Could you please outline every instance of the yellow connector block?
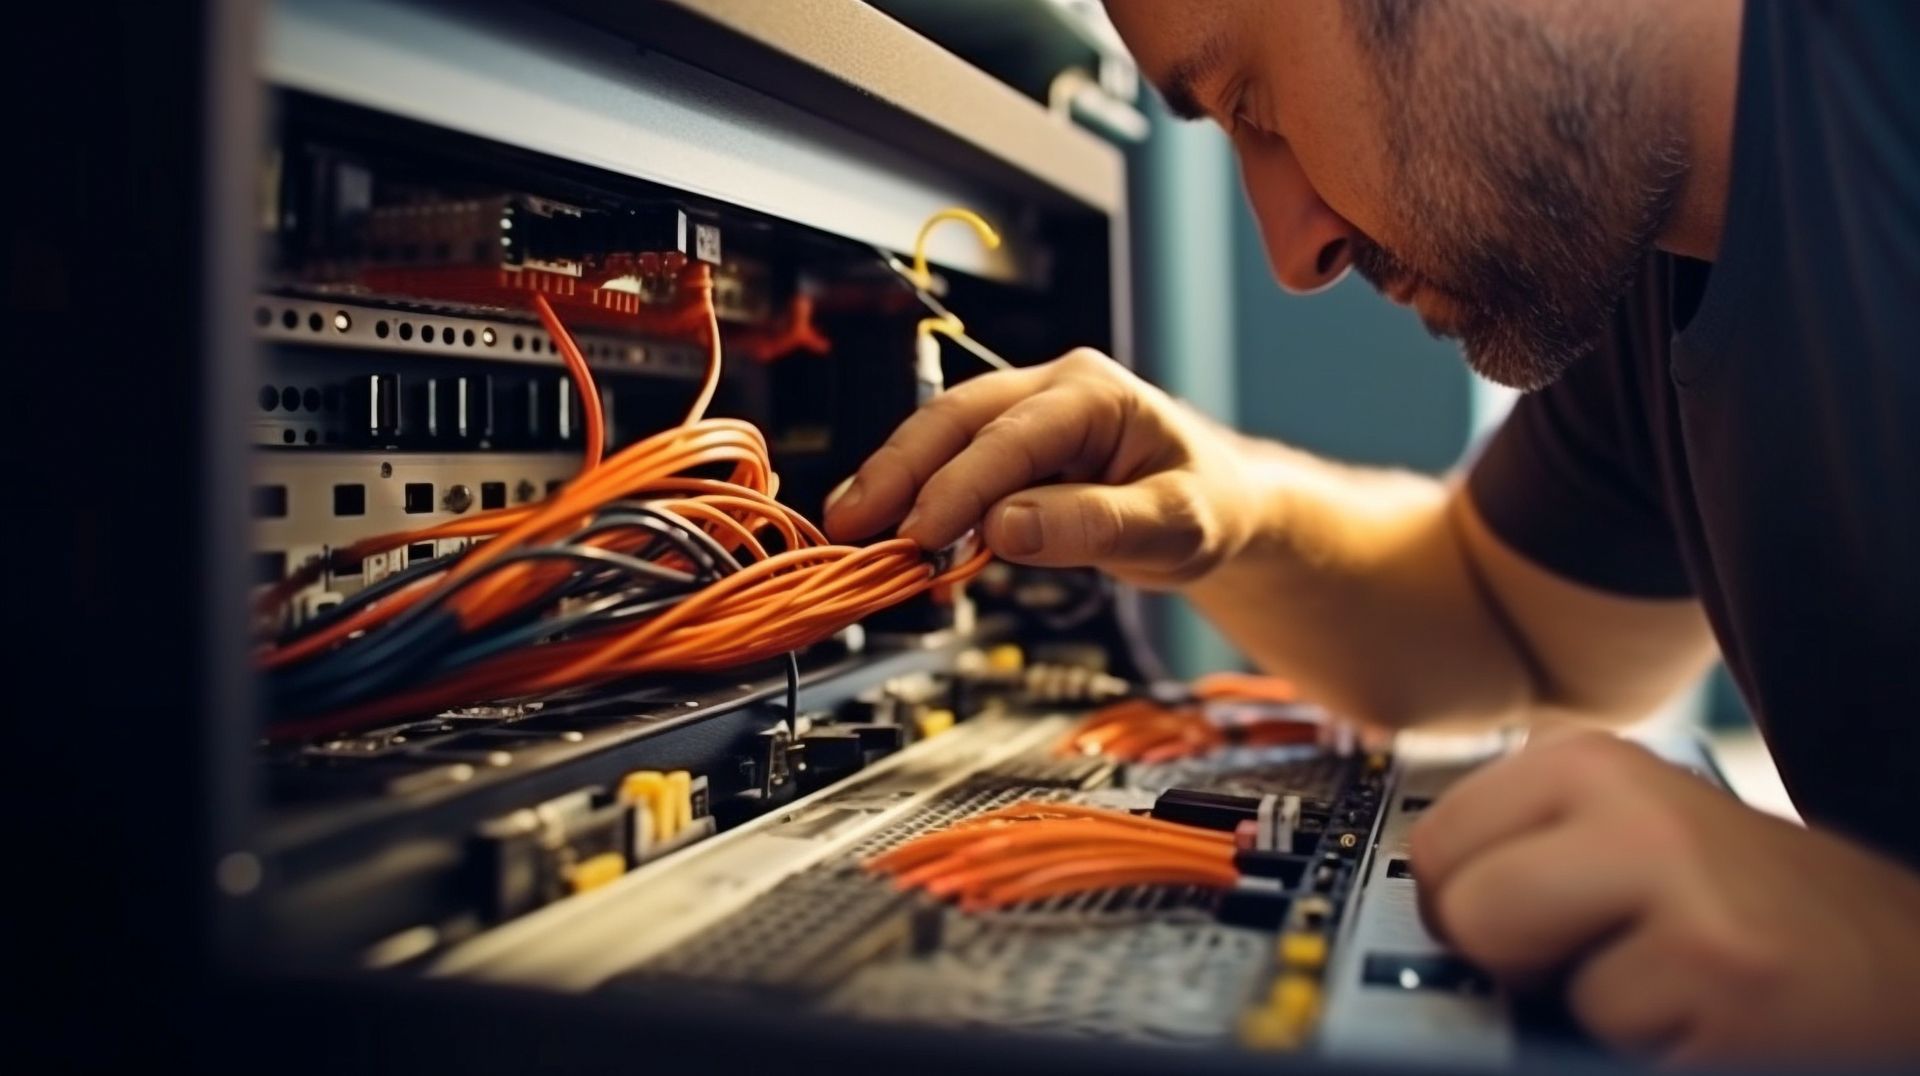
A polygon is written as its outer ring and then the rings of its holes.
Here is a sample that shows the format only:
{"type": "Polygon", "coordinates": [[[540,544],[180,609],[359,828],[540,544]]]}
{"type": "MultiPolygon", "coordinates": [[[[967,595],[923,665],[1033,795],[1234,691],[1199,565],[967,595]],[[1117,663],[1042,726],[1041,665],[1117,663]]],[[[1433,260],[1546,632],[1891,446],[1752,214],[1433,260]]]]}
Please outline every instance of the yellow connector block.
{"type": "Polygon", "coordinates": [[[1278,955],[1282,965],[1291,970],[1318,973],[1324,969],[1328,958],[1328,945],[1325,935],[1303,931],[1282,933],[1278,945],[1278,955]]]}
{"type": "Polygon", "coordinates": [[[667,809],[670,813],[671,827],[667,835],[669,839],[678,835],[692,824],[691,775],[687,770],[669,772],[666,776],[667,809]]]}
{"type": "Polygon", "coordinates": [[[1275,979],[1266,1005],[1249,1012],[1241,1019],[1241,1043],[1253,1049],[1279,1051],[1296,1050],[1305,1045],[1312,1034],[1320,1016],[1321,994],[1317,979],[1309,975],[1288,972],[1275,979]]]}
{"type": "Polygon", "coordinates": [[[666,831],[671,819],[667,811],[667,776],[656,771],[637,771],[628,774],[623,778],[618,794],[620,802],[646,806],[649,825],[648,838],[653,844],[666,840],[666,831]]]}
{"type": "Polygon", "coordinates": [[[956,716],[951,709],[928,709],[921,712],[916,719],[917,730],[920,738],[927,738],[941,734],[951,729],[956,724],[956,716]]]}
{"type": "Polygon", "coordinates": [[[626,870],[625,858],[619,852],[607,852],[592,857],[574,866],[568,876],[569,886],[574,893],[582,893],[608,884],[622,876],[626,870]]]}
{"type": "Polygon", "coordinates": [[[1005,674],[1018,674],[1024,671],[1024,651],[1018,644],[1002,643],[991,647],[986,651],[987,667],[993,672],[1005,674]]]}

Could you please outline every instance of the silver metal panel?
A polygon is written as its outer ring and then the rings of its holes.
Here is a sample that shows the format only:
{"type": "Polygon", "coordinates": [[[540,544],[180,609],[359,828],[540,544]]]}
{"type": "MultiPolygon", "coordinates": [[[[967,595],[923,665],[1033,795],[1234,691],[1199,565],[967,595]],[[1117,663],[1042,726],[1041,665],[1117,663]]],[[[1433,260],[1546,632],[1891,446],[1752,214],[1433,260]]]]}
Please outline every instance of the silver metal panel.
{"type": "Polygon", "coordinates": [[[1362,885],[1353,896],[1328,975],[1326,1015],[1317,1036],[1321,1051],[1337,1056],[1394,1059],[1417,1057],[1439,1063],[1490,1066],[1503,1065],[1513,1058],[1516,1043],[1508,1007],[1503,997],[1449,993],[1432,989],[1369,985],[1362,981],[1363,962],[1369,953],[1444,957],[1448,950],[1427,931],[1420,918],[1413,879],[1388,877],[1390,863],[1408,856],[1408,837],[1419,813],[1403,810],[1408,797],[1437,798],[1444,789],[1480,763],[1404,761],[1393,783],[1362,885]]]}
{"type": "MultiPolygon", "coordinates": [[[[664,184],[898,251],[910,245],[923,219],[942,207],[965,204],[1005,223],[1017,220],[1011,202],[886,144],[656,53],[637,53],[631,45],[572,22],[565,15],[513,9],[434,7],[397,0],[280,0],[271,7],[262,61],[265,78],[278,84],[664,184]]],[[[935,234],[929,256],[945,266],[999,280],[1023,280],[1017,243],[989,253],[963,228],[935,234]]],[[[734,14],[784,12],[787,4],[748,3],[734,14]]],[[[1061,136],[1087,137],[1064,127],[1061,136]]]]}
{"type": "Polygon", "coordinates": [[[778,50],[822,72],[887,101],[1111,216],[1125,213],[1124,173],[1119,152],[1096,136],[1048,113],[1044,106],[960,60],[945,49],[858,0],[666,0],[673,4],[778,50]]]}
{"type": "MultiPolygon", "coordinates": [[[[376,306],[355,300],[262,295],[254,299],[253,318],[261,342],[429,357],[500,362],[536,367],[565,368],[556,344],[544,330],[510,316],[496,317],[464,311],[450,312],[422,306],[403,308],[376,306]]],[[[616,373],[638,373],[681,380],[696,380],[703,375],[708,358],[704,346],[674,341],[637,342],[630,334],[582,330],[569,331],[592,369],[616,373]]]]}
{"type": "Polygon", "coordinates": [[[678,855],[641,868],[605,888],[573,897],[482,935],[444,954],[431,965],[431,974],[522,984],[564,991],[586,991],[652,957],[743,906],[781,881],[907,814],[946,787],[1001,760],[1057,738],[1071,723],[1067,718],[980,717],[890,757],[849,782],[829,788],[678,855]],[[826,819],[846,819],[823,827],[826,819]]]}

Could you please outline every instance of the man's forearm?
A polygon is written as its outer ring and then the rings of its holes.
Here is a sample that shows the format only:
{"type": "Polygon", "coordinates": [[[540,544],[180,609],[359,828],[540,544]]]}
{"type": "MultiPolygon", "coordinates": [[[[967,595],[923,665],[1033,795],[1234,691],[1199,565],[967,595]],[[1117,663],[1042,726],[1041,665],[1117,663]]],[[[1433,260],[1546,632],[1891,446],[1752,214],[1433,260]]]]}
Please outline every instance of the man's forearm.
{"type": "Polygon", "coordinates": [[[1199,609],[1261,667],[1297,680],[1312,695],[1346,716],[1389,725],[1444,719],[1491,719],[1522,714],[1535,700],[1534,674],[1476,581],[1448,507],[1453,491],[1434,479],[1409,473],[1343,466],[1269,442],[1238,437],[1254,488],[1247,492],[1257,506],[1254,533],[1226,562],[1183,590],[1199,609]]]}

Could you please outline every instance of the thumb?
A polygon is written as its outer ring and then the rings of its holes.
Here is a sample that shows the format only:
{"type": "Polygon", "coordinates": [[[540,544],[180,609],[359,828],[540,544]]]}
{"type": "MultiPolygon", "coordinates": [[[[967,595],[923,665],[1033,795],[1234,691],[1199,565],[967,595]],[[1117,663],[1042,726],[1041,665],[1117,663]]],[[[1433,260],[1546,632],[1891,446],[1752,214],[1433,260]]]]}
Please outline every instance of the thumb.
{"type": "Polygon", "coordinates": [[[1129,485],[1061,484],[1026,490],[1003,499],[989,510],[983,529],[987,545],[1003,559],[1027,565],[1050,567],[1090,566],[1123,570],[1122,574],[1179,577],[1202,557],[1203,533],[1183,484],[1167,474],[1129,485]]]}

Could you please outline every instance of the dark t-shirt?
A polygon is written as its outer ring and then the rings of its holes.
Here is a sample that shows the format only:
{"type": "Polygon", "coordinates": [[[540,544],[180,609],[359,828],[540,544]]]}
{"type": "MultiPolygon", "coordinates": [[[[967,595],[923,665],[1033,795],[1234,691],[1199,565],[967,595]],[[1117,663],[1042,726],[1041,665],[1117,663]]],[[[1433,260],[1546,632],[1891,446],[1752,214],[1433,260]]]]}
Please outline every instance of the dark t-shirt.
{"type": "Polygon", "coordinates": [[[1744,24],[1729,204],[1719,255],[1713,264],[1652,255],[1601,345],[1553,386],[1524,397],[1473,467],[1468,490],[1493,531],[1526,556],[1565,577],[1626,596],[1699,597],[1730,669],[1763,726],[1784,779],[1802,814],[1920,865],[1920,2],[1750,0],[1744,24]]]}

